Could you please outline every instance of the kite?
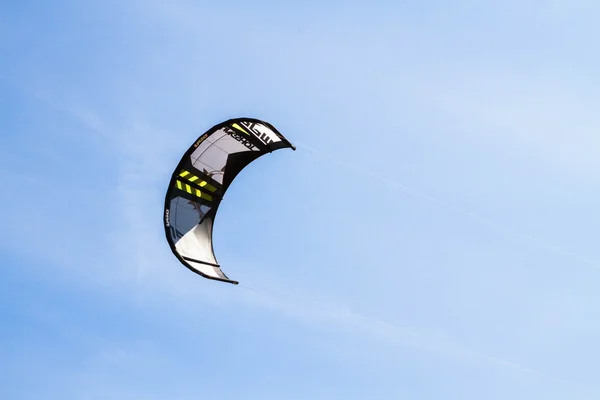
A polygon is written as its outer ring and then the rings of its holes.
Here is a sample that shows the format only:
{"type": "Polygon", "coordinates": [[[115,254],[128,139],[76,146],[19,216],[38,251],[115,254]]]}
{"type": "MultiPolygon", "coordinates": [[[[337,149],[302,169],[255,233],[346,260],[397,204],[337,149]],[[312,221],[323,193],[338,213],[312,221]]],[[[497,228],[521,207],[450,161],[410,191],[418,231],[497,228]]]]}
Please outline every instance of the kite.
{"type": "Polygon", "coordinates": [[[212,237],[215,216],[224,195],[236,176],[249,164],[260,157],[275,150],[286,148],[297,149],[273,126],[267,122],[252,118],[234,118],[214,126],[198,138],[185,153],[173,173],[166,193],[164,211],[164,223],[166,238],[173,253],[181,263],[194,272],[208,279],[237,284],[238,282],[230,279],[223,273],[214,253],[212,237]]]}

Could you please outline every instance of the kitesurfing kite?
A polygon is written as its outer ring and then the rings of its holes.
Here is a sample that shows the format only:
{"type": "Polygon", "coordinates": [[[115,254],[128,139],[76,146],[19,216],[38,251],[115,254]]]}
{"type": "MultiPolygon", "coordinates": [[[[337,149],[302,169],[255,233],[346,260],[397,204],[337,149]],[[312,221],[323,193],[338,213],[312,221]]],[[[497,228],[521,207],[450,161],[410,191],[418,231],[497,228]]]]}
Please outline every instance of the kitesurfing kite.
{"type": "Polygon", "coordinates": [[[252,118],[237,118],[226,121],[214,126],[196,140],[194,144],[186,151],[171,178],[165,198],[164,223],[167,240],[173,253],[182,264],[205,278],[237,284],[239,283],[228,278],[221,269],[213,250],[212,233],[216,213],[223,196],[235,177],[250,163],[265,154],[283,148],[296,149],[276,128],[267,122],[252,118]]]}

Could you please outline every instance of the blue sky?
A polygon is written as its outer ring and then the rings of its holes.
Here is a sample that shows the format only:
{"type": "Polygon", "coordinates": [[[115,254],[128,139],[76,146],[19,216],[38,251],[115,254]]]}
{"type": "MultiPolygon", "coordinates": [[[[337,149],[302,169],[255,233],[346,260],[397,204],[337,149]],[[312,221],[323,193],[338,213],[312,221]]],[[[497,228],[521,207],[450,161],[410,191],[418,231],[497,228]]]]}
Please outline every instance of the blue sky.
{"type": "Polygon", "coordinates": [[[598,240],[600,185],[600,125],[597,120],[600,60],[595,51],[600,7],[595,1],[328,2],[226,2],[96,0],[43,3],[7,1],[0,6],[0,158],[2,222],[0,300],[0,391],[3,399],[428,399],[599,399],[598,366],[600,251],[598,240]],[[162,224],[163,200],[169,176],[185,149],[209,126],[238,115],[269,120],[300,149],[279,151],[256,161],[237,178],[221,207],[215,229],[215,252],[226,273],[243,284],[237,287],[203,279],[177,263],[165,242],[162,224]]]}

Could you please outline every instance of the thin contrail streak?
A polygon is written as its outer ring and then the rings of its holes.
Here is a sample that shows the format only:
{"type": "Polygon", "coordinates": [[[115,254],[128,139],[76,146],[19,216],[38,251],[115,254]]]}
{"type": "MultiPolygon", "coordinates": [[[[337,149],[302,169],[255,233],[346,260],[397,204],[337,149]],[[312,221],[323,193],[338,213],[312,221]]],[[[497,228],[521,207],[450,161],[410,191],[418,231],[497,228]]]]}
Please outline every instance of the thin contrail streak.
{"type": "Polygon", "coordinates": [[[357,167],[348,162],[336,158],[321,152],[303,144],[297,144],[297,149],[302,149],[313,155],[317,155],[325,159],[332,161],[345,167],[370,176],[389,185],[400,189],[409,194],[426,199],[448,208],[452,209],[469,217],[497,231],[507,233],[533,243],[557,254],[567,256],[583,264],[596,269],[600,269],[600,264],[559,247],[548,243],[540,239],[516,230],[507,228],[489,219],[476,214],[470,211],[438,198],[395,181],[372,171],[357,167]]]}
{"type": "Polygon", "coordinates": [[[417,332],[411,329],[396,326],[385,321],[376,319],[364,314],[358,313],[348,309],[320,302],[316,300],[264,285],[260,285],[262,289],[244,284],[240,284],[241,288],[257,293],[263,293],[270,292],[274,296],[278,295],[295,299],[302,303],[310,303],[318,308],[319,316],[334,320],[342,319],[349,323],[358,323],[361,328],[368,330],[370,335],[393,335],[389,341],[411,345],[411,337],[413,342],[411,347],[423,347],[436,354],[453,354],[457,357],[471,357],[505,368],[552,382],[565,385],[599,399],[600,395],[595,388],[588,388],[567,380],[558,378],[504,359],[466,348],[447,341],[442,341],[417,332]],[[376,329],[379,327],[385,329],[384,331],[376,329]],[[419,343],[413,343],[416,338],[419,343]]]}

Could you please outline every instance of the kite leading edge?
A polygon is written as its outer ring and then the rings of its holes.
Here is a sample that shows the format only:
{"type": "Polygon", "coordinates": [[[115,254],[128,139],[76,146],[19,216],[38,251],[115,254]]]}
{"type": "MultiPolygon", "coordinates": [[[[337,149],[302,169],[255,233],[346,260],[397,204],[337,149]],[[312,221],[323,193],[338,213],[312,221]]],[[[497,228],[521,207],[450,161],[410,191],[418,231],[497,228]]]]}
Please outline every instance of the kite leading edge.
{"type": "Polygon", "coordinates": [[[249,164],[263,155],[279,149],[288,148],[296,149],[276,128],[267,122],[252,118],[234,118],[214,126],[198,138],[192,146],[187,150],[173,173],[166,193],[164,211],[164,223],[166,238],[173,253],[181,263],[191,270],[206,278],[235,284],[239,283],[228,278],[221,269],[213,250],[212,233],[216,213],[224,194],[236,176],[249,164]]]}

